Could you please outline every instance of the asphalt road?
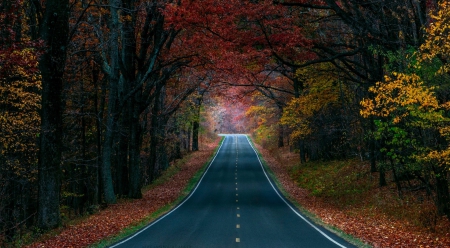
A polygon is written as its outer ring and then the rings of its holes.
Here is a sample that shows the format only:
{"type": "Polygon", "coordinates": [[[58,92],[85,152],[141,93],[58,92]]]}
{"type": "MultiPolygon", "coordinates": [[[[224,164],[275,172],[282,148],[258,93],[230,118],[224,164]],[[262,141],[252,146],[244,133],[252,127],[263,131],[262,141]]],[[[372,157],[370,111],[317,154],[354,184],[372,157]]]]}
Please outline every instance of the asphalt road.
{"type": "Polygon", "coordinates": [[[171,247],[175,248],[200,247],[341,247],[354,247],[330,232],[314,225],[299,213],[297,209],[284,199],[267,176],[252,146],[245,135],[227,135],[218,152],[197,186],[185,200],[172,211],[158,219],[135,234],[110,247],[157,247],[162,248],[171,247]]]}

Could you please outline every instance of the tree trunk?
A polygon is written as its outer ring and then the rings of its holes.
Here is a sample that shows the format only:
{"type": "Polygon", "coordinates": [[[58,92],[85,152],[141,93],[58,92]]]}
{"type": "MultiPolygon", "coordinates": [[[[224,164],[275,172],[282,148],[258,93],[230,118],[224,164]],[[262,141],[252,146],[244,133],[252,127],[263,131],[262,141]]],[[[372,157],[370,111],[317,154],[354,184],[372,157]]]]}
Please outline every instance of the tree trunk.
{"type": "Polygon", "coordinates": [[[129,145],[130,133],[130,126],[132,125],[130,121],[131,117],[131,101],[127,101],[123,110],[120,123],[119,140],[117,158],[117,164],[114,166],[116,167],[115,184],[116,193],[121,196],[124,196],[128,194],[128,170],[127,168],[129,164],[129,151],[130,143],[129,145]]]}
{"type": "Polygon", "coordinates": [[[69,29],[68,23],[69,17],[69,0],[47,0],[46,2],[44,18],[41,27],[40,37],[46,44],[47,48],[40,60],[39,67],[41,71],[42,79],[42,100],[41,119],[40,150],[38,172],[39,176],[38,183],[39,192],[38,203],[38,211],[37,215],[39,228],[46,230],[57,227],[60,223],[60,211],[59,204],[60,200],[61,174],[62,130],[62,121],[63,103],[62,98],[63,80],[69,29]]]}
{"type": "MultiPolygon", "coordinates": [[[[370,158],[371,172],[375,172],[377,171],[376,160],[376,155],[375,151],[376,147],[376,141],[374,137],[370,137],[370,158]]],[[[372,116],[370,119],[370,125],[371,133],[374,133],[375,129],[374,121],[372,116]]],[[[381,172],[380,175],[381,177],[381,172]]],[[[373,136],[372,134],[371,136],[373,136]]]]}
{"type": "Polygon", "coordinates": [[[182,157],[182,144],[183,138],[182,140],[181,128],[179,124],[178,118],[179,117],[175,116],[175,124],[174,122],[175,128],[175,135],[177,138],[175,146],[174,153],[175,153],[173,157],[175,159],[181,159],[182,157]]]}
{"type": "Polygon", "coordinates": [[[120,196],[124,196],[128,194],[128,176],[129,154],[129,145],[130,147],[129,140],[130,135],[129,130],[128,116],[125,114],[123,117],[120,134],[117,155],[116,161],[117,160],[115,175],[115,192],[120,196]]]}
{"type": "Polygon", "coordinates": [[[91,168],[91,173],[95,176],[93,188],[93,198],[92,203],[97,206],[101,201],[102,192],[101,181],[101,175],[102,161],[101,157],[102,151],[102,126],[103,114],[105,103],[105,83],[102,82],[102,89],[101,93],[102,99],[99,107],[98,99],[99,97],[98,88],[99,70],[94,68],[92,74],[96,93],[94,98],[94,102],[95,112],[98,115],[96,119],[96,148],[97,154],[96,163],[97,167],[91,168]]]}
{"type": "Polygon", "coordinates": [[[117,105],[118,97],[119,73],[120,69],[119,62],[119,19],[118,10],[121,5],[121,0],[111,0],[109,1],[111,16],[109,25],[111,32],[109,39],[110,53],[110,64],[109,68],[104,65],[104,71],[109,75],[109,91],[108,98],[107,117],[103,150],[102,168],[101,172],[102,176],[102,183],[105,202],[108,204],[116,203],[116,198],[114,190],[111,170],[113,149],[114,131],[116,127],[116,121],[118,120],[117,105]]]}
{"type": "Polygon", "coordinates": [[[277,104],[278,110],[279,111],[278,116],[278,148],[280,148],[284,146],[284,127],[281,123],[281,120],[280,122],[283,112],[283,106],[281,104],[277,104]]]}
{"type": "Polygon", "coordinates": [[[142,198],[141,186],[142,187],[140,159],[141,135],[139,118],[140,112],[136,102],[133,103],[134,107],[131,121],[130,132],[130,149],[129,154],[130,158],[129,175],[129,190],[128,197],[137,199],[142,198]]]}
{"type": "Polygon", "coordinates": [[[160,99],[159,101],[161,92],[160,88],[156,90],[154,99],[154,103],[152,107],[151,113],[150,136],[150,148],[149,163],[147,167],[147,173],[150,177],[150,181],[154,181],[152,180],[155,179],[155,175],[157,172],[156,164],[157,162],[157,148],[158,144],[160,141],[158,130],[160,128],[159,123],[160,99]]]}
{"type": "Polygon", "coordinates": [[[200,126],[198,120],[196,120],[193,122],[193,126],[192,143],[192,151],[198,151],[199,149],[199,128],[200,126]]]}
{"type": "Polygon", "coordinates": [[[278,148],[284,147],[284,129],[282,124],[278,124],[278,148]]]}
{"type": "Polygon", "coordinates": [[[196,98],[195,102],[196,114],[195,118],[193,122],[193,126],[192,143],[192,151],[198,151],[199,149],[199,142],[200,118],[200,113],[203,95],[204,92],[202,92],[199,97],[196,98]]]}
{"type": "Polygon", "coordinates": [[[112,158],[113,150],[113,138],[115,126],[115,100],[114,93],[111,93],[114,89],[110,89],[109,97],[107,122],[105,131],[105,135],[102,154],[103,154],[102,159],[102,168],[101,172],[104,197],[106,203],[111,204],[116,203],[116,197],[114,192],[112,176],[111,167],[112,158]]]}
{"type": "Polygon", "coordinates": [[[380,164],[379,167],[379,186],[382,187],[387,186],[387,184],[385,172],[385,166],[384,164],[380,164]]]}
{"type": "Polygon", "coordinates": [[[298,143],[300,151],[300,159],[302,164],[306,163],[306,150],[305,146],[304,142],[305,143],[303,139],[301,139],[298,143]]]}
{"type": "Polygon", "coordinates": [[[445,214],[449,219],[450,217],[450,196],[449,191],[448,178],[447,180],[448,173],[445,168],[441,167],[437,168],[433,166],[434,174],[435,172],[436,182],[436,188],[437,204],[438,212],[441,214],[445,214]]]}

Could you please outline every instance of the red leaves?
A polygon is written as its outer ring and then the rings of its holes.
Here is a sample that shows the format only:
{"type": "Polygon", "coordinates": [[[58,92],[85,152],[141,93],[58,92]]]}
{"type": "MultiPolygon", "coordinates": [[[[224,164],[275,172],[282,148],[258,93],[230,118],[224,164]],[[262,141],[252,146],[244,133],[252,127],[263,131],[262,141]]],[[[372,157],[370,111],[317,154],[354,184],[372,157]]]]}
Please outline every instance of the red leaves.
{"type": "Polygon", "coordinates": [[[91,216],[80,223],[65,227],[58,235],[49,238],[41,242],[36,242],[27,247],[86,247],[101,240],[114,235],[124,228],[135,223],[140,221],[168,203],[172,202],[179,197],[189,181],[192,177],[206,162],[213,152],[218,140],[216,140],[213,145],[209,144],[201,147],[207,148],[194,153],[187,163],[181,165],[181,170],[169,180],[145,192],[142,199],[136,200],[122,200],[102,211],[91,216]]]}

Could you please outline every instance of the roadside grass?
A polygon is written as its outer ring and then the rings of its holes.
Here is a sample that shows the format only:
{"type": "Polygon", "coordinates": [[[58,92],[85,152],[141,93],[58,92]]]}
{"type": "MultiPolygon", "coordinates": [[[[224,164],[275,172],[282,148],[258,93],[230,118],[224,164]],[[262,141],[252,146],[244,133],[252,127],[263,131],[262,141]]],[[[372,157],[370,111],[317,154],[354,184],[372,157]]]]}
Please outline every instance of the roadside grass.
{"type": "MultiPolygon", "coordinates": [[[[250,136],[248,136],[251,143],[257,152],[257,154],[266,172],[272,181],[276,186],[282,195],[287,199],[305,216],[316,224],[321,226],[334,233],[345,240],[357,246],[357,247],[361,247],[366,248],[366,247],[372,247],[359,239],[353,236],[348,234],[336,227],[329,225],[325,223],[317,216],[313,213],[309,211],[300,204],[284,187],[280,182],[279,178],[277,177],[264,158],[261,152],[257,148],[254,143],[250,136]]],[[[280,154],[273,154],[279,158],[280,160],[280,154]]]]}
{"type": "MultiPolygon", "coordinates": [[[[309,162],[305,164],[296,164],[292,166],[289,173],[299,187],[307,189],[313,195],[321,198],[332,204],[340,209],[346,210],[352,215],[370,215],[374,216],[382,214],[393,220],[404,222],[416,228],[422,228],[436,232],[437,218],[437,212],[431,198],[424,193],[404,190],[400,196],[396,187],[391,178],[387,187],[378,187],[378,173],[370,173],[370,169],[367,162],[363,162],[357,159],[349,159],[339,161],[321,161],[309,162]]],[[[388,179],[393,175],[387,174],[388,179]]]]}
{"type": "MultiPolygon", "coordinates": [[[[122,240],[144,228],[152,222],[161,217],[170,211],[183,201],[187,197],[197,184],[207,168],[216,154],[219,148],[223,142],[224,138],[222,138],[212,155],[210,157],[200,170],[198,170],[195,174],[189,181],[185,188],[183,190],[181,195],[174,201],[158,209],[140,221],[123,229],[117,234],[111,237],[107,238],[88,247],[95,248],[99,248],[109,246],[122,240]]],[[[167,169],[163,174],[150,185],[144,188],[143,191],[149,190],[157,186],[165,183],[170,180],[173,176],[179,172],[181,168],[180,165],[187,162],[193,156],[191,154],[180,160],[175,164],[167,169]]]]}
{"type": "Polygon", "coordinates": [[[351,160],[337,161],[329,161],[325,162],[319,161],[293,165],[290,170],[290,175],[296,182],[299,187],[306,189],[314,196],[322,197],[343,208],[361,204],[361,197],[372,189],[376,188],[377,182],[369,172],[369,168],[356,159],[351,160]]]}

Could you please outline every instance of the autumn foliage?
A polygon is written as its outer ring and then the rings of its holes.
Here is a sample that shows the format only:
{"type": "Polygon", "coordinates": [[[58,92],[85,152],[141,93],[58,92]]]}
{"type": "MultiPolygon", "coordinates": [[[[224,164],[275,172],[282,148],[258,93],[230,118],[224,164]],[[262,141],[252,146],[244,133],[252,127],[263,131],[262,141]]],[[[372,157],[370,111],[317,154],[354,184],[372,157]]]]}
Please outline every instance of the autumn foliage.
{"type": "Polygon", "coordinates": [[[182,1],[100,0],[0,0],[0,242],[18,242],[31,232],[37,234],[61,225],[73,218],[91,213],[101,206],[110,207],[123,198],[142,198],[142,188],[156,180],[174,161],[202,147],[202,139],[224,132],[251,133],[257,142],[269,148],[289,147],[303,165],[318,161],[357,159],[368,163],[370,168],[357,168],[362,172],[377,173],[380,189],[393,182],[399,198],[412,191],[429,201],[439,217],[450,215],[449,170],[450,161],[449,108],[450,4],[446,1],[424,1],[388,0],[374,1],[332,0],[258,1],[216,0],[182,1]]]}

